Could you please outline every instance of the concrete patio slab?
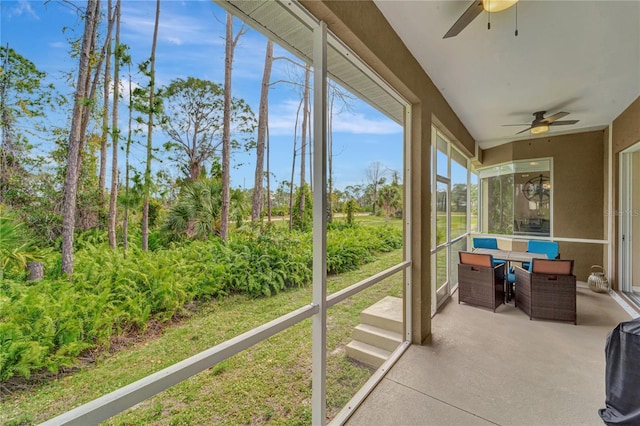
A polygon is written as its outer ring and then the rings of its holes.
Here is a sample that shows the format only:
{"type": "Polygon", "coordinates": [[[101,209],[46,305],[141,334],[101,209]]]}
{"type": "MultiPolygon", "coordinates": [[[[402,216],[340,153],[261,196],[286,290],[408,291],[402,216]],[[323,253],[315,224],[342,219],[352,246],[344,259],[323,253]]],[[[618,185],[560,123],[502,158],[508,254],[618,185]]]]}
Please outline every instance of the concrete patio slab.
{"type": "Polygon", "coordinates": [[[485,422],[502,425],[602,425],[597,410],[604,407],[605,395],[604,381],[605,363],[604,349],[607,335],[619,322],[630,320],[630,315],[607,294],[594,293],[579,286],[577,298],[578,324],[531,319],[511,303],[498,307],[497,312],[457,303],[457,294],[433,319],[431,344],[411,346],[348,421],[347,425],[410,425],[465,425],[485,422]]]}

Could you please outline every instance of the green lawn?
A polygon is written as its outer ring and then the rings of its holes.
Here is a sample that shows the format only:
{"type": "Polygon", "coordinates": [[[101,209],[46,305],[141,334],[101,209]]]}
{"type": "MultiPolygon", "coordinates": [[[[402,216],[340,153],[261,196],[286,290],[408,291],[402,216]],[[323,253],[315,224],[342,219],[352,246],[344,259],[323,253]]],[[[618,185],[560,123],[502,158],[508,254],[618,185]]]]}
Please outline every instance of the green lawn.
{"type": "MultiPolygon", "coordinates": [[[[167,424],[247,424],[266,423],[288,425],[309,424],[311,420],[311,320],[307,320],[197,375],[124,413],[113,418],[107,424],[126,425],[167,424]]],[[[13,394],[4,391],[0,404],[0,425],[27,425],[41,422],[184,359],[309,303],[311,299],[311,286],[284,292],[269,298],[253,299],[239,294],[199,306],[191,317],[167,327],[158,335],[130,342],[128,348],[111,354],[102,354],[95,363],[68,375],[61,375],[56,379],[13,394]]],[[[348,359],[344,353],[344,346],[350,341],[353,328],[359,323],[359,312],[387,295],[402,296],[402,273],[397,275],[331,308],[327,322],[328,336],[327,411],[333,417],[372,374],[372,370],[348,359]]],[[[402,249],[378,256],[377,260],[356,271],[328,277],[329,294],[401,262],[402,249]]],[[[393,220],[394,225],[402,226],[402,220],[393,220]]],[[[385,219],[370,217],[369,223],[385,219]]]]}

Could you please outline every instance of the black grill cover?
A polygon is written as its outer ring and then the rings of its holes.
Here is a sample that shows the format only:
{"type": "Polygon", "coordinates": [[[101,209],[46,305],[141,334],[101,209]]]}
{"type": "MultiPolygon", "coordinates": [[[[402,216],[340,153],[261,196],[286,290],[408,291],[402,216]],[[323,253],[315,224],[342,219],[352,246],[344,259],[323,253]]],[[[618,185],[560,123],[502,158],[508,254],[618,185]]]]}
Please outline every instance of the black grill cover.
{"type": "Polygon", "coordinates": [[[608,425],[640,425],[640,318],[634,320],[620,323],[608,335],[605,348],[606,362],[606,375],[605,379],[606,395],[605,408],[599,410],[600,418],[608,425]]]}

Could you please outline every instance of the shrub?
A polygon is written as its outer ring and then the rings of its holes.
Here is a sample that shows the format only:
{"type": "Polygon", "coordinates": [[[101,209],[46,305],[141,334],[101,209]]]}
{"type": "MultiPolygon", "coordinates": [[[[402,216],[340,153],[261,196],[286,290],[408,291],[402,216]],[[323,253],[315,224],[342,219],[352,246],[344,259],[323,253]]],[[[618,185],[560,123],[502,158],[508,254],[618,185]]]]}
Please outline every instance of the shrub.
{"type": "MultiPolygon", "coordinates": [[[[0,281],[0,381],[16,375],[28,377],[32,372],[45,369],[55,373],[62,367],[72,365],[82,351],[95,347],[108,347],[111,338],[121,332],[144,330],[150,319],[164,321],[181,312],[190,301],[223,297],[232,292],[246,293],[253,297],[270,296],[291,287],[307,285],[312,279],[312,242],[310,233],[289,232],[276,227],[267,227],[264,232],[248,227],[231,234],[224,245],[219,239],[195,241],[156,251],[143,251],[133,246],[126,254],[119,250],[113,250],[97,236],[87,234],[75,256],[74,274],[72,282],[59,273],[59,255],[45,257],[46,268],[56,270],[34,285],[7,279],[0,281]]],[[[374,259],[375,253],[402,247],[402,231],[388,226],[344,226],[330,230],[327,239],[327,269],[329,273],[339,273],[355,269],[374,259]]]]}
{"type": "Polygon", "coordinates": [[[303,186],[296,189],[294,196],[294,203],[292,209],[292,223],[293,229],[304,232],[311,230],[313,222],[313,208],[312,195],[308,185],[304,184],[303,186]],[[303,195],[304,197],[304,212],[301,208],[303,195]]]}
{"type": "Polygon", "coordinates": [[[246,233],[238,233],[231,238],[228,243],[228,257],[224,263],[228,268],[225,279],[231,290],[247,293],[253,297],[262,296],[268,296],[281,291],[288,287],[306,284],[311,279],[311,247],[307,244],[302,244],[300,239],[294,234],[290,235],[286,234],[282,235],[274,231],[269,231],[263,234],[246,233]]]}

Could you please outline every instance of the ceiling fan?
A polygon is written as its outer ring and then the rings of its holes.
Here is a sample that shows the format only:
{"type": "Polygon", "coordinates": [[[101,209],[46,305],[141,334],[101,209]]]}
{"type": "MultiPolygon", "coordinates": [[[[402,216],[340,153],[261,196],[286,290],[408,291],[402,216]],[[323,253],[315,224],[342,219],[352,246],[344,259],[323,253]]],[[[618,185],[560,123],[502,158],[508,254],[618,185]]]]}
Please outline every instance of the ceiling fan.
{"type": "Polygon", "coordinates": [[[535,117],[531,124],[515,124],[503,125],[506,126],[529,126],[529,127],[515,134],[520,134],[530,130],[532,134],[539,134],[547,132],[549,130],[549,126],[566,125],[572,125],[578,123],[580,120],[563,120],[559,121],[559,119],[564,117],[570,113],[566,112],[559,112],[548,117],[544,117],[545,111],[540,111],[533,113],[534,117],[535,117]]]}
{"type": "Polygon", "coordinates": [[[502,11],[516,4],[518,0],[474,0],[466,10],[442,38],[448,38],[456,36],[465,28],[484,10],[490,13],[502,11]]]}

